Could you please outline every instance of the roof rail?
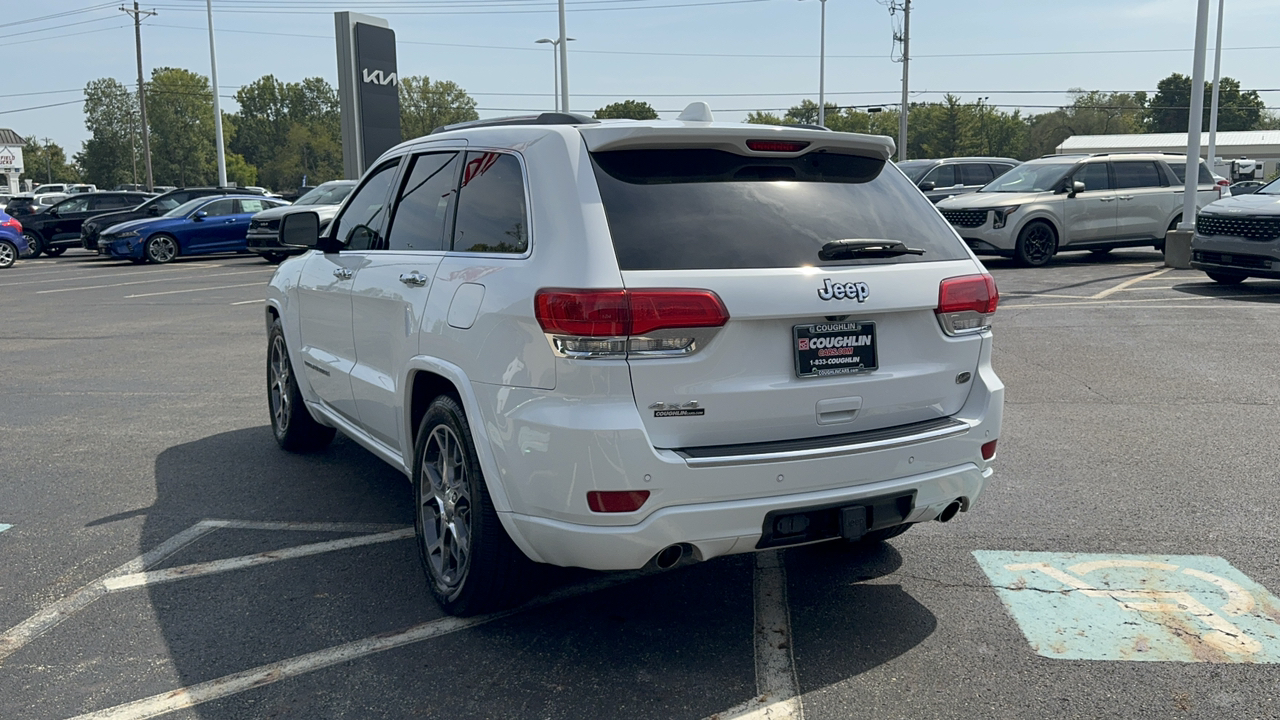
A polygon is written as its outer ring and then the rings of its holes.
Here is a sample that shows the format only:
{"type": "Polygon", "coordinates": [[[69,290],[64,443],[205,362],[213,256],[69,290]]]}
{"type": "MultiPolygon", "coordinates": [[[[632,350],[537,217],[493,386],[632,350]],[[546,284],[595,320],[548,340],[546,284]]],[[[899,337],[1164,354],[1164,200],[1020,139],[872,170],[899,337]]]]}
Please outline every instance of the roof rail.
{"type": "Polygon", "coordinates": [[[430,134],[433,134],[467,128],[531,125],[567,125],[596,124],[600,121],[577,113],[548,112],[537,115],[511,116],[465,122],[435,128],[430,134]]]}

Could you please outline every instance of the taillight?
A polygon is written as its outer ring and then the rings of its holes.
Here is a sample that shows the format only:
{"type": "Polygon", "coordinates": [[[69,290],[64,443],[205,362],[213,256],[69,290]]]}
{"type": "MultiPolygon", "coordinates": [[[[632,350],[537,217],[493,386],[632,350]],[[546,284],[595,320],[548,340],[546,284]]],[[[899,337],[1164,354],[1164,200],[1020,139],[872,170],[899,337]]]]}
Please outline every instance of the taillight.
{"type": "Polygon", "coordinates": [[[535,316],[559,353],[567,356],[588,357],[677,354],[690,351],[696,341],[692,335],[664,333],[659,337],[649,336],[653,332],[717,328],[723,326],[730,317],[719,296],[710,290],[677,289],[576,290],[572,289],[542,289],[535,295],[535,316]]]}
{"type": "Polygon", "coordinates": [[[650,491],[591,491],[587,492],[588,506],[593,512],[605,513],[632,512],[639,509],[647,500],[650,495],[650,491]]]}
{"type": "Polygon", "coordinates": [[[969,334],[983,331],[990,328],[993,316],[997,308],[999,297],[994,278],[986,273],[945,279],[940,283],[938,304],[935,313],[944,332],[950,336],[969,334]]]}
{"type": "Polygon", "coordinates": [[[767,152],[790,153],[799,152],[805,149],[810,143],[806,141],[787,141],[765,140],[747,140],[746,144],[749,150],[760,152],[767,152]]]}
{"type": "Polygon", "coordinates": [[[993,440],[986,443],[981,446],[981,454],[983,459],[989,461],[993,459],[996,453],[996,449],[998,440],[993,440]]]}
{"type": "Polygon", "coordinates": [[[6,220],[2,222],[0,222],[0,226],[8,227],[13,228],[16,232],[21,233],[22,231],[22,227],[19,221],[11,217],[6,220]]]}

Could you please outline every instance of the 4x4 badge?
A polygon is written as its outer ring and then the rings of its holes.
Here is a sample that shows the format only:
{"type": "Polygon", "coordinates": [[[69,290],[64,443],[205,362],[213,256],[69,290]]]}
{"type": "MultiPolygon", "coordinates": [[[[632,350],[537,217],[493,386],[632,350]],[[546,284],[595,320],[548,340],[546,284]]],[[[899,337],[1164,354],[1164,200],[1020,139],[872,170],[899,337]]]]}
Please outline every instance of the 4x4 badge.
{"type": "Polygon", "coordinates": [[[825,301],[836,299],[856,299],[859,303],[863,303],[869,295],[869,289],[866,283],[862,282],[850,283],[833,283],[831,279],[827,278],[822,288],[817,291],[820,298],[825,301]]]}

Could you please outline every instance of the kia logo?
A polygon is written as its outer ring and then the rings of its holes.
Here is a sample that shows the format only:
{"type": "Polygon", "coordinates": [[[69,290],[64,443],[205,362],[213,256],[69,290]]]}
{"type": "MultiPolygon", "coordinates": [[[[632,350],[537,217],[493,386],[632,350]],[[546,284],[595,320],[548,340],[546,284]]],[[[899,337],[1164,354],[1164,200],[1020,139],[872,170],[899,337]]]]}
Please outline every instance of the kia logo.
{"type": "Polygon", "coordinates": [[[366,83],[371,83],[383,86],[388,85],[397,85],[397,74],[394,72],[387,74],[380,70],[375,70],[363,69],[363,81],[366,83]]]}

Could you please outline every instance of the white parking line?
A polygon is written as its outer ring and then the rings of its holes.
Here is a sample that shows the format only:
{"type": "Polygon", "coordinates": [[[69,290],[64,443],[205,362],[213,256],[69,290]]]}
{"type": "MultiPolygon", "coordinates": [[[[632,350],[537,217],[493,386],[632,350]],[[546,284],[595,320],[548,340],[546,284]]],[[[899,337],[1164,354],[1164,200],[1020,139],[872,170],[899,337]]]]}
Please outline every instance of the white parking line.
{"type": "Polygon", "coordinates": [[[10,524],[8,524],[0,523],[0,532],[3,532],[14,527],[10,524]]]}
{"type": "Polygon", "coordinates": [[[172,281],[176,280],[199,279],[206,277],[218,277],[260,273],[267,272],[263,270],[251,270],[220,273],[214,273],[185,276],[157,278],[92,286],[83,286],[37,291],[36,294],[46,294],[91,290],[172,281]]]}
{"type": "Polygon", "coordinates": [[[234,302],[230,303],[231,306],[235,306],[253,304],[260,304],[266,301],[262,299],[257,299],[253,300],[234,302]]]}
{"type": "Polygon", "coordinates": [[[1100,300],[1140,282],[1160,276],[1170,271],[1173,268],[1164,268],[1148,274],[1126,280],[1113,287],[1106,289],[1090,297],[1090,299],[1100,300]]]}
{"type": "MultiPolygon", "coordinates": [[[[1140,299],[1126,300],[1111,300],[1089,301],[1054,303],[1038,303],[1018,305],[1009,305],[1001,306],[1001,310],[1080,306],[1105,305],[1117,307],[1148,303],[1196,301],[1201,300],[1226,300],[1230,298],[1202,296],[1193,297],[1140,299]]],[[[1184,305],[1160,305],[1158,309],[1199,307],[1184,305]]]]}
{"type": "Polygon", "coordinates": [[[377,653],[445,635],[571,598],[589,594],[636,579],[642,573],[614,573],[593,582],[556,591],[511,610],[466,618],[446,617],[420,624],[397,632],[381,634],[257,667],[244,671],[113,707],[77,716],[71,720],[143,720],[235,694],[377,653]]]}
{"type": "MultiPolygon", "coordinates": [[[[92,280],[98,278],[121,277],[119,268],[130,266],[111,266],[117,270],[106,272],[97,272],[91,275],[65,275],[63,270],[40,270],[23,273],[17,277],[28,277],[42,275],[54,275],[63,274],[63,277],[48,277],[36,280],[23,280],[15,282],[0,282],[0,287],[5,287],[23,285],[92,280]]],[[[137,271],[149,274],[154,274],[212,269],[226,267],[221,264],[188,264],[165,268],[153,268],[137,271]]],[[[80,268],[66,268],[65,272],[82,270],[101,271],[103,267],[84,267],[80,268]]]]}
{"type": "Polygon", "coordinates": [[[280,561],[362,546],[411,538],[415,535],[413,528],[404,528],[390,532],[358,536],[264,552],[251,555],[228,558],[153,571],[140,572],[104,580],[104,585],[109,592],[117,592],[123,590],[258,566],[280,561]]]}
{"type": "Polygon", "coordinates": [[[124,296],[124,299],[130,299],[198,292],[248,287],[261,287],[266,283],[262,282],[256,283],[252,283],[232,285],[207,287],[203,288],[192,288],[177,290],[147,293],[124,296]]]}

